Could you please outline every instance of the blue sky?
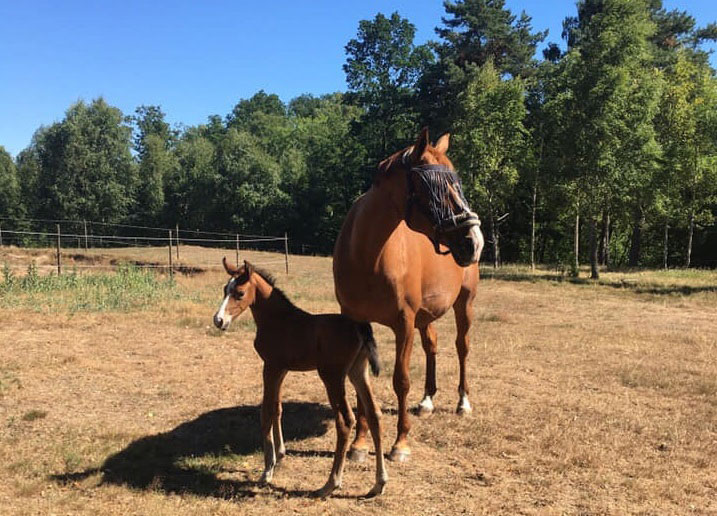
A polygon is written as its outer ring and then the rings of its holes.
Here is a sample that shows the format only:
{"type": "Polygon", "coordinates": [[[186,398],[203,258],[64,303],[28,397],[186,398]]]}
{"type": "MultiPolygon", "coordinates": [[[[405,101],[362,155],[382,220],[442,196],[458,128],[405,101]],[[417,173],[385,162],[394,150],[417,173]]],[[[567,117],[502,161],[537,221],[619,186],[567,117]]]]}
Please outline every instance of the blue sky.
{"type": "MultiPolygon", "coordinates": [[[[373,18],[377,12],[398,12],[417,26],[417,44],[436,37],[434,31],[444,13],[442,0],[288,1],[242,2],[238,0],[156,2],[144,1],[66,1],[0,0],[0,142],[13,156],[28,145],[36,128],[61,120],[70,104],[79,99],[90,100],[100,95],[129,115],[139,104],[161,104],[170,122],[191,125],[205,122],[210,114],[226,115],[236,103],[262,89],[279,95],[285,102],[303,93],[320,94],[346,90],[344,71],[344,45],[356,35],[359,20],[373,18]]],[[[548,41],[559,41],[563,17],[575,13],[575,0],[506,0],[514,14],[524,10],[533,17],[534,30],[550,29],[548,41]]],[[[717,0],[664,1],[666,7],[688,10],[701,25],[717,20],[717,0]]]]}

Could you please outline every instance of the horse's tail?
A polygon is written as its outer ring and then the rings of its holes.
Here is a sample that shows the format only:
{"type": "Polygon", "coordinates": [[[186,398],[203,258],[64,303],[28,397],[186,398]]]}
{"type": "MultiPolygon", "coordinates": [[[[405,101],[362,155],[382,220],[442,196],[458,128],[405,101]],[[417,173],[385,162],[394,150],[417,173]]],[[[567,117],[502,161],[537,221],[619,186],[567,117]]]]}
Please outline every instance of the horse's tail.
{"type": "Polygon", "coordinates": [[[378,355],[377,344],[374,338],[372,328],[369,322],[357,323],[357,326],[362,346],[365,346],[368,352],[368,358],[371,370],[374,376],[378,376],[380,371],[380,364],[378,355]]]}

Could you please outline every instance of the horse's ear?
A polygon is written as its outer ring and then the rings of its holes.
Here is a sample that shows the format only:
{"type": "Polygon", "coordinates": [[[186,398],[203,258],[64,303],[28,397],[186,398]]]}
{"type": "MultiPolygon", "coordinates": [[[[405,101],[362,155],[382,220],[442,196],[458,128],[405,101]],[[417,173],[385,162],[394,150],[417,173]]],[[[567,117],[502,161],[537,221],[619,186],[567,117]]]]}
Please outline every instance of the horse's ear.
{"type": "Polygon", "coordinates": [[[414,163],[420,160],[426,149],[429,144],[429,132],[428,127],[424,127],[419,135],[411,153],[411,162],[414,163]]]}
{"type": "Polygon", "coordinates": [[[450,140],[450,133],[444,133],[437,141],[435,145],[436,150],[444,154],[448,151],[450,140]]]}
{"type": "Polygon", "coordinates": [[[248,279],[254,271],[254,266],[250,263],[248,261],[244,260],[245,273],[246,273],[248,279]]]}
{"type": "Polygon", "coordinates": [[[238,269],[234,267],[227,262],[226,257],[223,257],[222,263],[226,271],[229,275],[234,276],[238,273],[238,269]]]}

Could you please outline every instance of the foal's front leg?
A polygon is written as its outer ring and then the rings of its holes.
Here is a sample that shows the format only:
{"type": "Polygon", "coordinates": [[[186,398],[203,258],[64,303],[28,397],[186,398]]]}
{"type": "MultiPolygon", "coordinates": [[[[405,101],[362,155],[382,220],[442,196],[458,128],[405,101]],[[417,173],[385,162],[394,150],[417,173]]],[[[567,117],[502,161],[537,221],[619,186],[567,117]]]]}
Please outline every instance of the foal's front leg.
{"type": "Polygon", "coordinates": [[[263,440],[264,456],[265,467],[262,475],[260,481],[266,483],[271,482],[276,462],[276,454],[272,432],[272,428],[277,418],[275,414],[277,407],[278,396],[281,382],[285,376],[285,372],[280,369],[274,368],[265,363],[263,371],[263,377],[264,391],[261,412],[261,428],[263,440]]]}

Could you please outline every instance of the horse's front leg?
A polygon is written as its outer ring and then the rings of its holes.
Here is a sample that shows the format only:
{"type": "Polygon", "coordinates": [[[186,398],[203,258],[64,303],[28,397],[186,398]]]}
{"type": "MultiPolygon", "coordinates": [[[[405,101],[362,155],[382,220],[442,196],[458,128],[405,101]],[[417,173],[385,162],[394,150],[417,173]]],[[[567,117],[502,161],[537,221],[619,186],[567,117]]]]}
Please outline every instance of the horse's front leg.
{"type": "Polygon", "coordinates": [[[429,324],[425,327],[419,329],[423,348],[426,356],[426,365],[425,380],[424,397],[418,407],[418,414],[423,417],[432,414],[434,410],[433,399],[437,390],[436,383],[436,365],[437,343],[437,335],[433,324],[429,324]]]}
{"type": "Polygon", "coordinates": [[[458,387],[459,399],[456,411],[459,415],[467,415],[472,412],[472,408],[468,398],[469,388],[466,376],[466,365],[470,342],[469,339],[469,332],[472,321],[472,305],[474,294],[470,289],[462,289],[460,294],[454,305],[454,312],[457,332],[456,337],[456,346],[459,362],[459,385],[458,387]]]}
{"type": "Polygon", "coordinates": [[[279,385],[283,377],[282,371],[270,366],[265,363],[263,371],[263,378],[264,390],[261,411],[261,429],[263,441],[264,459],[265,466],[260,481],[266,483],[271,482],[276,464],[276,455],[272,433],[272,429],[275,418],[276,403],[279,385]]]}
{"type": "Polygon", "coordinates": [[[409,418],[407,406],[407,398],[410,388],[409,368],[414,334],[414,316],[403,316],[400,323],[393,328],[396,338],[396,354],[393,377],[393,387],[398,399],[398,414],[397,437],[390,454],[390,459],[401,462],[407,460],[410,454],[410,449],[407,438],[411,425],[409,418]]]}

